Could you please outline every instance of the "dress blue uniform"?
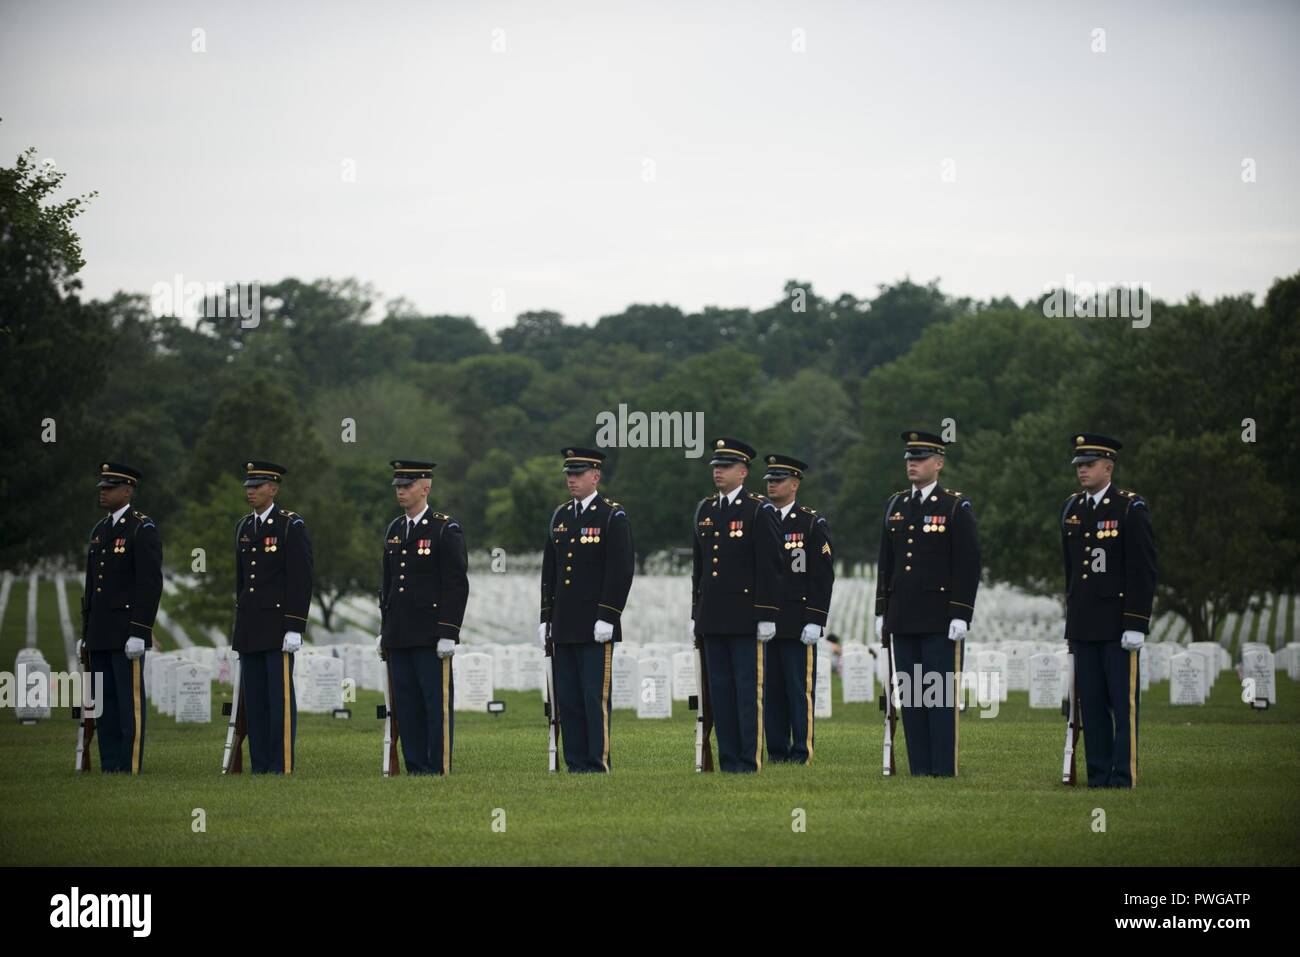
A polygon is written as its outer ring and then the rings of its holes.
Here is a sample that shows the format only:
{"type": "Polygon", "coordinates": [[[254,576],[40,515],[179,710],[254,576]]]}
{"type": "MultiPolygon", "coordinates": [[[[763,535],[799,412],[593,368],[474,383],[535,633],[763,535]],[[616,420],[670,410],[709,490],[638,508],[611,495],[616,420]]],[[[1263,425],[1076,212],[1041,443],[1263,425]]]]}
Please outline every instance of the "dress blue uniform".
{"type": "MultiPolygon", "coordinates": [[[[232,646],[239,655],[240,694],[245,717],[252,773],[293,773],[297,710],[293,675],[294,655],[283,650],[286,633],[305,633],[312,593],[314,572],[312,548],[303,516],[272,504],[266,513],[245,515],[237,525],[235,551],[237,608],[232,646]]],[[[279,484],[287,469],[272,462],[250,461],[245,464],[245,487],[271,482],[279,484]]]]}
{"type": "MultiPolygon", "coordinates": [[[[1089,787],[1134,787],[1137,780],[1140,683],[1139,679],[1140,649],[1125,650],[1120,641],[1125,632],[1148,633],[1156,580],[1155,541],[1148,507],[1138,494],[1109,485],[1094,494],[1079,492],[1067,499],[1060,517],[1066,588],[1066,637],[1074,664],[1076,689],[1081,712],[1089,787]]],[[[1072,436],[1073,464],[1103,459],[1115,461],[1122,443],[1100,434],[1082,433],[1072,436]]]]}
{"type": "MultiPolygon", "coordinates": [[[[610,725],[613,644],[621,639],[621,617],[634,575],[634,553],[628,517],[621,505],[596,493],[588,502],[566,501],[553,512],[548,529],[541,576],[541,623],[550,625],[550,645],[564,758],[569,772],[608,772],[610,768],[610,725]],[[595,639],[595,626],[598,621],[612,625],[612,637],[603,643],[595,639]]],[[[571,447],[564,449],[564,472],[576,474],[600,468],[606,455],[598,449],[571,447]]]]}
{"type": "MultiPolygon", "coordinates": [[[[764,698],[765,733],[769,758],[775,762],[811,763],[815,741],[814,716],[818,648],[816,642],[806,643],[802,638],[808,625],[816,626],[818,636],[825,632],[834,580],[831,538],[826,517],[809,508],[792,501],[783,518],[778,514],[782,544],[782,587],[775,636],[767,647],[764,698]]],[[[807,463],[786,455],[769,454],[764,480],[802,479],[807,463]]]]}
{"type": "MultiPolygon", "coordinates": [[[[777,511],[764,496],[746,492],[742,485],[729,496],[716,493],[701,500],[694,511],[692,613],[697,646],[704,651],[708,693],[717,738],[720,769],[725,772],[754,772],[762,769],[765,647],[757,636],[759,622],[776,622],[780,609],[783,549],[777,511]]],[[[736,439],[720,438],[715,441],[711,464],[747,463],[757,454],[752,447],[736,439]]]]}
{"type": "MultiPolygon", "coordinates": [[[[468,596],[467,553],[462,528],[451,516],[428,508],[412,519],[403,513],[391,522],[385,534],[381,595],[381,654],[387,659],[391,693],[407,773],[445,775],[450,772],[454,747],[454,678],[451,654],[438,655],[438,641],[458,642],[468,596]]],[[[408,485],[418,480],[431,478],[435,462],[393,461],[393,486],[408,485]]]]}
{"type": "MultiPolygon", "coordinates": [[[[127,504],[116,520],[111,513],[93,527],[88,546],[82,606],[82,638],[89,661],[89,673],[103,675],[101,711],[97,723],[101,769],[105,772],[140,773],[143,765],[147,705],[143,684],[144,654],[128,659],[125,646],[130,638],[140,639],[146,649],[152,648],[152,628],[163,588],[162,551],[159,533],[153,519],[127,504]]],[[[98,487],[138,486],[142,473],[127,465],[106,462],[101,464],[98,487]]]]}
{"type": "MultiPolygon", "coordinates": [[[[910,772],[914,775],[955,776],[958,770],[960,677],[964,640],[950,640],[953,620],[971,623],[980,574],[979,548],[972,503],[961,493],[935,486],[922,500],[921,489],[902,490],[891,497],[886,507],[879,555],[876,614],[885,618],[885,639],[893,645],[895,667],[904,688],[901,710],[910,772]]],[[[913,459],[945,454],[947,445],[933,433],[910,431],[901,434],[906,445],[905,458],[913,459]]]]}

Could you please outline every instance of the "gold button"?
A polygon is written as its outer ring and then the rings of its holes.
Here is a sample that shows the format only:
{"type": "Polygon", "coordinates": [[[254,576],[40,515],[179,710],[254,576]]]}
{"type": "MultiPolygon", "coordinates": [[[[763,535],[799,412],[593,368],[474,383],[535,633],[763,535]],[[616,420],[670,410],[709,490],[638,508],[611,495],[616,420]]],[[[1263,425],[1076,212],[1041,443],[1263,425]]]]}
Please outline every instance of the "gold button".
{"type": "Polygon", "coordinates": [[[575,541],[575,537],[571,537],[569,541],[572,543],[575,541]]]}
{"type": "Polygon", "coordinates": [[[912,544],[914,540],[912,538],[908,538],[907,541],[908,544],[912,544]]]}
{"type": "Polygon", "coordinates": [[[399,563],[399,567],[405,568],[405,563],[404,561],[399,563]]]}
{"type": "Polygon", "coordinates": [[[399,592],[404,592],[404,587],[399,587],[399,592]]]}
{"type": "Polygon", "coordinates": [[[715,551],[719,549],[720,545],[716,543],[712,546],[715,551]]]}
{"type": "Polygon", "coordinates": [[[1082,565],[1086,567],[1088,565],[1088,561],[1085,559],[1084,561],[1083,559],[1082,565]]]}
{"type": "Polygon", "coordinates": [[[912,554],[913,553],[910,552],[906,553],[906,557],[910,558],[911,556],[912,558],[912,554]]]}
{"type": "Polygon", "coordinates": [[[250,580],[253,579],[255,579],[255,573],[251,574],[250,575],[250,580]]]}
{"type": "Polygon", "coordinates": [[[714,536],[715,538],[719,537],[720,533],[717,531],[714,532],[714,536]]]}
{"type": "Polygon", "coordinates": [[[102,592],[102,588],[97,587],[96,590],[98,592],[102,592]]]}
{"type": "Polygon", "coordinates": [[[1124,597],[1124,592],[1120,592],[1119,595],[1119,597],[1124,597]]]}
{"type": "Polygon", "coordinates": [[[567,565],[566,566],[566,572],[571,572],[571,566],[567,565]]]}
{"type": "Polygon", "coordinates": [[[905,571],[909,571],[911,570],[911,566],[910,565],[906,565],[905,567],[905,571]]]}
{"type": "Polygon", "coordinates": [[[564,583],[567,587],[570,583],[570,580],[566,579],[564,583]]]}
{"type": "Polygon", "coordinates": [[[909,525],[908,528],[909,532],[910,531],[914,530],[915,525],[909,525]]]}
{"type": "Polygon", "coordinates": [[[717,577],[718,573],[715,569],[712,573],[712,577],[717,577]]]}
{"type": "Polygon", "coordinates": [[[1084,532],[1084,537],[1090,537],[1090,533],[1088,532],[1084,532]]]}
{"type": "Polygon", "coordinates": [[[571,558],[573,557],[573,553],[572,552],[568,552],[566,557],[571,558]]]}
{"type": "Polygon", "coordinates": [[[404,574],[400,574],[402,575],[399,575],[399,580],[404,580],[404,574]]]}
{"type": "Polygon", "coordinates": [[[1086,580],[1088,577],[1088,575],[1086,573],[1082,575],[1082,578],[1086,580]]]}
{"type": "Polygon", "coordinates": [[[255,591],[255,588],[251,586],[250,585],[249,591],[250,593],[255,591]]]}
{"type": "Polygon", "coordinates": [[[402,549],[401,554],[405,555],[407,553],[406,549],[402,549]]]}
{"type": "Polygon", "coordinates": [[[715,556],[712,560],[714,564],[718,563],[719,559],[719,558],[715,556]]]}
{"type": "Polygon", "coordinates": [[[942,592],[942,591],[946,591],[946,588],[943,586],[941,586],[939,590],[942,592]]]}
{"type": "Polygon", "coordinates": [[[102,580],[104,576],[102,575],[104,574],[100,574],[99,573],[98,578],[102,580]]]}

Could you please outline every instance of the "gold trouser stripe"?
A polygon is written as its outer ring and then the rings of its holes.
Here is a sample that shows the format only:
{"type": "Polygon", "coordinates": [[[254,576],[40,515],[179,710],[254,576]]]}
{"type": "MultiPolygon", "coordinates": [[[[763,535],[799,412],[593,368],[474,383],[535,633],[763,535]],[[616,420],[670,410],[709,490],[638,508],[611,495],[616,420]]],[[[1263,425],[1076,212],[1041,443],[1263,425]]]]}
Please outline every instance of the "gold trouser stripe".
{"type": "Polygon", "coordinates": [[[954,713],[954,777],[959,773],[958,761],[959,757],[959,732],[961,675],[962,641],[955,642],[954,693],[953,705],[954,713]]]}
{"type": "Polygon", "coordinates": [[[1129,721],[1130,771],[1131,787],[1135,787],[1137,779],[1137,729],[1136,696],[1138,673],[1138,650],[1129,651],[1130,659],[1129,694],[1128,693],[1129,721]]]}
{"type": "Polygon", "coordinates": [[[291,675],[290,654],[282,651],[283,685],[283,736],[284,758],[284,771],[287,775],[292,773],[292,713],[291,690],[291,675]]]}
{"type": "Polygon", "coordinates": [[[603,737],[602,764],[605,771],[609,772],[609,710],[608,705],[611,688],[612,670],[612,642],[606,642],[601,702],[603,725],[603,737]]]}
{"type": "Polygon", "coordinates": [[[449,695],[451,668],[451,656],[441,658],[442,668],[442,773],[445,775],[449,773],[450,763],[450,728],[449,695]]]}
{"type": "Polygon", "coordinates": [[[805,683],[806,717],[807,726],[806,739],[806,748],[808,755],[807,763],[811,765],[813,757],[813,731],[814,709],[813,695],[815,686],[814,660],[815,646],[806,645],[806,668],[805,683]]]}
{"type": "Polygon", "coordinates": [[[763,668],[764,660],[764,643],[756,640],[757,648],[756,671],[756,711],[757,717],[755,761],[757,770],[761,770],[762,764],[762,754],[764,738],[763,715],[764,672],[763,668]]]}
{"type": "Polygon", "coordinates": [[[142,739],[142,698],[141,659],[137,658],[132,661],[133,709],[134,726],[131,759],[131,774],[138,774],[140,769],[140,763],[142,739]]]}

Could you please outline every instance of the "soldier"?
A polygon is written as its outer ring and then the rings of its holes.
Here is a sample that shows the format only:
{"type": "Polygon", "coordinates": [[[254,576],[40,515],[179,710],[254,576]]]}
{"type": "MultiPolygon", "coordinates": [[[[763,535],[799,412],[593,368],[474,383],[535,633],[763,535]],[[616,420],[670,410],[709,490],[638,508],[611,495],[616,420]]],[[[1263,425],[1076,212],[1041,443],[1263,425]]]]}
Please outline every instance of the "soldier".
{"type": "Polygon", "coordinates": [[[99,468],[98,499],[107,516],[94,526],[89,540],[82,606],[82,636],[78,652],[90,675],[102,675],[102,710],[97,721],[101,771],[137,774],[142,770],[147,709],[143,686],[144,654],[152,645],[152,628],[163,590],[162,549],[158,531],[152,518],[131,507],[132,496],[142,477],[138,470],[120,463],[103,462],[99,468]]]}
{"type": "Polygon", "coordinates": [[[304,519],[296,513],[276,506],[275,501],[286,468],[264,460],[245,462],[245,495],[253,511],[238,522],[236,545],[236,583],[237,603],[233,647],[239,655],[240,677],[252,773],[293,773],[296,732],[296,701],[293,677],[294,655],[302,645],[313,588],[313,553],[304,519]]]}
{"type": "Polygon", "coordinates": [[[765,644],[775,635],[782,584],[781,575],[783,550],[777,510],[763,496],[746,492],[742,485],[755,449],[735,438],[716,438],[711,463],[716,493],[702,499],[694,512],[692,634],[704,657],[708,692],[718,742],[719,764],[723,772],[755,772],[761,770],[765,644]]]}
{"type": "Polygon", "coordinates": [[[971,502],[959,492],[939,488],[937,482],[945,461],[946,445],[940,436],[920,431],[903,432],[907,476],[912,488],[895,493],[887,504],[879,555],[876,612],[876,630],[887,647],[892,643],[896,673],[900,675],[904,693],[901,710],[911,775],[954,776],[958,773],[960,676],[964,640],[972,615],[981,570],[976,525],[971,502]]]}
{"type": "Polygon", "coordinates": [[[783,584],[775,637],[767,649],[765,676],[765,729],[769,758],[774,762],[812,763],[817,646],[826,626],[834,579],[831,541],[826,518],[806,506],[797,504],[796,498],[807,464],[790,456],[771,454],[766,457],[767,469],[765,476],[768,498],[778,512],[783,543],[783,584]]]}
{"type": "Polygon", "coordinates": [[[549,523],[542,570],[539,644],[552,655],[556,696],[565,761],[569,772],[608,772],[610,768],[610,739],[611,675],[613,644],[621,639],[621,616],[634,574],[634,557],[628,516],[620,504],[598,494],[605,454],[599,450],[575,447],[562,450],[569,498],[556,509],[549,523]]]}
{"type": "Polygon", "coordinates": [[[407,773],[448,775],[454,744],[454,685],[452,658],[457,644],[468,597],[467,552],[461,526],[448,515],[428,508],[434,463],[410,460],[391,461],[396,501],[404,512],[391,522],[385,535],[381,596],[381,632],[377,644],[381,657],[388,661],[392,682],[391,691],[407,773]]]}
{"type": "Polygon", "coordinates": [[[1111,480],[1121,442],[1101,434],[1081,433],[1072,437],[1073,462],[1082,491],[1067,499],[1061,516],[1066,588],[1066,639],[1073,658],[1076,687],[1081,708],[1089,787],[1135,787],[1137,779],[1139,699],[1139,656],[1149,625],[1157,574],[1153,528],[1145,501],[1136,493],[1112,487],[1111,480]]]}

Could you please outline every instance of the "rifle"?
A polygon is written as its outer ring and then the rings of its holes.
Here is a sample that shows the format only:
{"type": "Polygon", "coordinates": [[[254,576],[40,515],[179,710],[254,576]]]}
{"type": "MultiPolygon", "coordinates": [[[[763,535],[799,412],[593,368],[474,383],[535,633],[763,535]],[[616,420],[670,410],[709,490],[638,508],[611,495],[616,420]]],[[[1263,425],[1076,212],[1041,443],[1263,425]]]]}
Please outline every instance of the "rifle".
{"type": "Polygon", "coordinates": [[[894,653],[890,634],[886,631],[882,633],[882,645],[887,655],[887,677],[886,686],[883,690],[880,705],[884,715],[883,772],[884,776],[894,776],[896,772],[894,753],[894,739],[897,721],[897,695],[894,653]]]}
{"type": "Polygon", "coordinates": [[[711,705],[707,692],[708,679],[704,653],[701,647],[696,647],[695,652],[696,658],[697,694],[689,696],[688,707],[696,712],[695,772],[710,772],[714,770],[712,752],[710,741],[713,725],[713,718],[711,705]]]}
{"type": "Polygon", "coordinates": [[[83,639],[79,657],[81,672],[81,705],[72,709],[73,719],[80,719],[76,749],[75,769],[79,772],[87,772],[92,770],[91,755],[91,746],[96,728],[94,713],[95,707],[92,684],[93,676],[90,670],[89,652],[83,639]]]}
{"type": "Polygon", "coordinates": [[[385,721],[384,730],[384,745],[382,765],[383,777],[397,776],[401,774],[398,750],[400,738],[398,721],[393,703],[391,666],[385,658],[386,665],[385,682],[385,704],[377,706],[377,717],[385,721]]]}
{"type": "Polygon", "coordinates": [[[553,664],[554,644],[549,638],[550,628],[548,624],[548,640],[545,647],[545,664],[546,698],[543,711],[548,720],[548,771],[553,773],[558,771],[558,766],[560,731],[558,715],[558,704],[556,700],[553,664]]]}
{"type": "Polygon", "coordinates": [[[1076,782],[1075,753],[1081,729],[1081,721],[1073,654],[1067,654],[1067,665],[1069,669],[1069,681],[1067,699],[1063,704],[1062,710],[1067,719],[1064,749],[1062,780],[1065,785],[1074,786],[1076,782]]]}
{"type": "Polygon", "coordinates": [[[242,748],[246,733],[244,698],[242,694],[242,669],[237,658],[233,664],[232,701],[223,704],[222,714],[229,717],[222,767],[222,774],[242,774],[242,748]]]}

